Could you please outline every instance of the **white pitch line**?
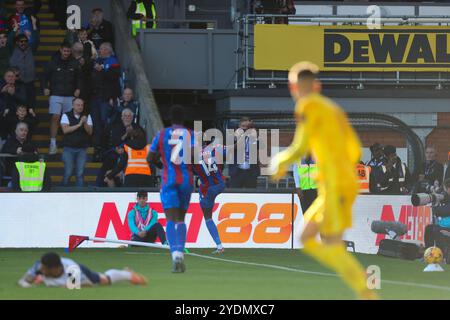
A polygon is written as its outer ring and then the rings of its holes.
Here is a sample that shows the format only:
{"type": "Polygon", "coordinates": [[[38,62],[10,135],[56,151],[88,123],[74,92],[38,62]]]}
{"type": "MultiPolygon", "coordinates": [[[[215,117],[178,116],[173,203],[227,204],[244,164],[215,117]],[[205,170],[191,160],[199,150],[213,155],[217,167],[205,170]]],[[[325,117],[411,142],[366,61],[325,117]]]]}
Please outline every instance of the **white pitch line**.
{"type": "MultiPolygon", "coordinates": [[[[238,264],[255,266],[260,267],[265,267],[274,269],[294,272],[308,274],[323,276],[338,277],[336,274],[331,273],[317,272],[305,270],[286,267],[282,266],[249,262],[227,259],[220,258],[207,256],[198,254],[191,253],[188,255],[195,256],[201,258],[232,263],[238,264]]],[[[416,287],[446,291],[450,292],[450,287],[441,286],[426,284],[388,280],[383,280],[382,278],[381,283],[385,283],[389,284],[416,287]]]]}
{"type": "Polygon", "coordinates": [[[125,254],[132,255],[143,255],[141,254],[150,255],[169,255],[166,253],[158,253],[142,252],[125,252],[125,254]]]}
{"type": "MultiPolygon", "coordinates": [[[[338,277],[336,274],[332,273],[318,272],[292,268],[288,267],[275,265],[241,261],[208,256],[192,253],[187,254],[187,255],[206,259],[226,262],[238,264],[269,268],[279,270],[301,273],[305,274],[309,274],[321,276],[338,277]]],[[[405,282],[392,280],[383,280],[382,278],[381,283],[385,283],[394,285],[398,285],[414,287],[446,291],[450,292],[450,287],[441,286],[409,282],[405,282]]],[[[158,254],[160,253],[138,252],[128,252],[125,254],[158,254]]]]}

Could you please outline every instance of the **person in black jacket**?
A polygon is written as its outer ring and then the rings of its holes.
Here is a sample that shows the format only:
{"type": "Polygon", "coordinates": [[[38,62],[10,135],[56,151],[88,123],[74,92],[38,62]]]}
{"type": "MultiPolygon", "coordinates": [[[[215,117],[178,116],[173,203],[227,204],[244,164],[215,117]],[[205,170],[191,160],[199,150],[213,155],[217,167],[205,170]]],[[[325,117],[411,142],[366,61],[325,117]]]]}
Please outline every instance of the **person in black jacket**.
{"type": "Polygon", "coordinates": [[[80,68],[80,75],[81,79],[80,84],[80,96],[85,102],[86,111],[88,111],[90,102],[92,87],[92,76],[91,78],[94,62],[90,56],[85,56],[83,44],[79,42],[75,42],[72,47],[72,54],[74,58],[78,61],[80,68]]]}
{"type": "Polygon", "coordinates": [[[444,192],[440,194],[443,198],[438,205],[433,205],[432,209],[433,217],[433,222],[425,227],[424,238],[425,249],[434,246],[439,247],[442,251],[447,264],[450,264],[450,179],[446,179],[443,183],[443,188],[444,192]]]}
{"type": "Polygon", "coordinates": [[[91,116],[83,114],[84,108],[84,101],[80,98],[75,98],[73,101],[73,107],[72,111],[65,113],[61,119],[61,125],[64,135],[62,143],[64,147],[62,158],[64,165],[64,170],[63,185],[66,186],[69,184],[69,180],[75,169],[76,181],[76,185],[81,188],[84,184],[84,178],[83,178],[85,166],[87,159],[87,149],[90,145],[90,137],[93,131],[93,126],[91,116]]]}
{"type": "Polygon", "coordinates": [[[102,44],[106,42],[111,43],[112,47],[114,47],[114,35],[112,23],[104,19],[103,9],[99,8],[92,9],[91,19],[87,27],[89,39],[93,41],[96,49],[98,50],[102,44]]]}
{"type": "Polygon", "coordinates": [[[429,193],[434,191],[434,189],[439,189],[442,185],[444,174],[444,169],[443,165],[436,160],[436,149],[432,146],[428,146],[425,151],[425,156],[426,160],[417,170],[414,175],[414,181],[417,181],[414,187],[414,193],[419,193],[424,192],[429,193]]]}
{"type": "Polygon", "coordinates": [[[102,155],[106,148],[103,139],[108,120],[109,115],[111,112],[111,103],[121,95],[120,80],[120,66],[118,60],[113,54],[112,44],[108,43],[104,43],[100,46],[99,53],[99,58],[95,61],[92,76],[92,97],[90,107],[94,125],[94,161],[101,162],[102,155]]]}
{"type": "Polygon", "coordinates": [[[42,83],[45,95],[50,96],[49,103],[49,113],[51,114],[50,133],[50,145],[49,154],[57,154],[56,138],[60,119],[62,114],[69,112],[72,108],[72,101],[74,96],[79,98],[81,83],[80,68],[78,63],[73,57],[71,53],[71,46],[65,42],[61,45],[59,54],[50,61],[46,67],[42,83]]]}
{"type": "MultiPolygon", "coordinates": [[[[1,153],[4,153],[12,155],[17,156],[21,155],[23,153],[22,149],[25,143],[32,143],[28,138],[28,126],[25,122],[21,122],[16,125],[15,135],[8,138],[3,146],[1,153]]],[[[12,168],[16,159],[12,158],[7,158],[4,162],[5,167],[4,176],[10,176],[11,174],[12,168]]]]}
{"type": "Polygon", "coordinates": [[[29,141],[32,139],[32,135],[37,127],[39,121],[35,113],[32,114],[28,112],[28,107],[23,105],[19,105],[16,109],[16,113],[9,113],[6,117],[6,124],[8,128],[10,135],[13,135],[18,123],[23,122],[27,124],[29,129],[28,136],[29,141]]]}
{"type": "Polygon", "coordinates": [[[108,142],[107,141],[108,148],[104,155],[102,160],[103,164],[97,175],[96,186],[103,187],[106,183],[110,186],[120,186],[120,179],[117,178],[117,172],[115,176],[111,175],[109,181],[105,182],[105,175],[107,174],[115,168],[120,167],[124,167],[127,165],[123,165],[124,158],[122,155],[124,146],[130,138],[130,134],[136,129],[144,131],[141,126],[133,121],[134,115],[130,109],[126,108],[122,111],[121,118],[121,123],[114,124],[110,130],[107,138],[108,142]]]}
{"type": "Polygon", "coordinates": [[[4,75],[4,79],[0,81],[0,103],[3,107],[3,116],[10,112],[15,113],[17,105],[26,104],[26,90],[23,84],[17,80],[15,72],[13,68],[9,68],[4,75]]]}
{"type": "Polygon", "coordinates": [[[381,194],[394,194],[392,195],[408,194],[410,189],[411,178],[409,170],[405,163],[397,156],[395,147],[391,145],[384,146],[384,153],[387,159],[386,164],[381,166],[382,177],[380,180],[380,188],[381,194]]]}

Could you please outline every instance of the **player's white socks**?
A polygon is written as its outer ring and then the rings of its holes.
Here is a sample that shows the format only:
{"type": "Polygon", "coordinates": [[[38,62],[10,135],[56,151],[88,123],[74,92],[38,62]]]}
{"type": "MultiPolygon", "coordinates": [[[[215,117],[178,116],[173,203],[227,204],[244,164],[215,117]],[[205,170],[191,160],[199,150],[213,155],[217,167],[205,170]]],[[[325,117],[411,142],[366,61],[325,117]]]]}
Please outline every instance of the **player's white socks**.
{"type": "Polygon", "coordinates": [[[217,249],[220,250],[224,249],[223,248],[223,246],[224,245],[221,244],[217,245],[217,249]]]}
{"type": "Polygon", "coordinates": [[[180,251],[175,251],[173,252],[172,253],[172,260],[175,261],[179,256],[182,259],[184,259],[184,253],[180,251]]]}
{"type": "Polygon", "coordinates": [[[108,276],[112,284],[120,281],[130,281],[132,277],[132,273],[130,271],[124,270],[110,269],[105,272],[105,275],[108,276]]]}

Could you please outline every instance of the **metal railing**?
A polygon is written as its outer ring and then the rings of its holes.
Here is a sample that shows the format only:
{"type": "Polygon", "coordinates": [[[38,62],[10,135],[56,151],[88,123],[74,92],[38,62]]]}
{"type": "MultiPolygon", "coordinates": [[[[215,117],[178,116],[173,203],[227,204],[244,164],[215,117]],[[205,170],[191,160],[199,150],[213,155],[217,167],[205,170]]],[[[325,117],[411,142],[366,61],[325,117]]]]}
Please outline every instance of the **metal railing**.
{"type": "Polygon", "coordinates": [[[153,29],[148,27],[148,23],[145,29],[143,26],[143,22],[149,23],[155,22],[157,23],[156,28],[161,28],[160,22],[165,29],[168,26],[172,25],[171,29],[172,28],[183,28],[187,29],[190,28],[190,24],[193,23],[205,24],[207,29],[217,29],[218,23],[217,19],[209,19],[205,20],[201,19],[161,19],[159,18],[155,19],[141,19],[141,26],[140,30],[148,30],[153,29]]]}
{"type": "MultiPolygon", "coordinates": [[[[236,19],[236,65],[237,75],[234,89],[264,87],[275,88],[279,85],[287,83],[287,71],[263,70],[255,70],[253,66],[254,42],[254,25],[259,24],[276,24],[278,19],[287,19],[289,24],[321,25],[325,24],[334,26],[341,25],[358,26],[365,25],[370,17],[369,15],[350,15],[346,16],[326,15],[283,15],[249,14],[236,19]]],[[[448,72],[429,72],[431,76],[426,76],[423,72],[405,71],[366,72],[362,71],[338,71],[334,72],[324,71],[321,75],[321,81],[330,84],[354,84],[363,89],[365,84],[393,84],[426,85],[434,86],[438,89],[442,89],[442,84],[450,84],[450,78],[448,72]]],[[[420,25],[434,23],[440,26],[450,26],[450,16],[392,16],[380,18],[381,25],[392,24],[403,25],[420,25]]]]}

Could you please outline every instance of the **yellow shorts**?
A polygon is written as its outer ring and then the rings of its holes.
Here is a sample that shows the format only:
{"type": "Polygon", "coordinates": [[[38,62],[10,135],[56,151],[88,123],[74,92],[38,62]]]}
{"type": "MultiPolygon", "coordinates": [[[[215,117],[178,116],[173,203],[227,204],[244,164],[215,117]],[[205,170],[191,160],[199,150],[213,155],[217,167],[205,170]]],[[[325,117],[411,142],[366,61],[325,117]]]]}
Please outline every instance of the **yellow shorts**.
{"type": "Polygon", "coordinates": [[[304,217],[305,223],[312,221],[316,222],[319,226],[320,235],[328,236],[332,236],[341,234],[352,225],[352,209],[353,203],[358,193],[358,191],[353,188],[339,188],[339,190],[333,189],[318,188],[318,196],[305,213],[304,217]]]}

